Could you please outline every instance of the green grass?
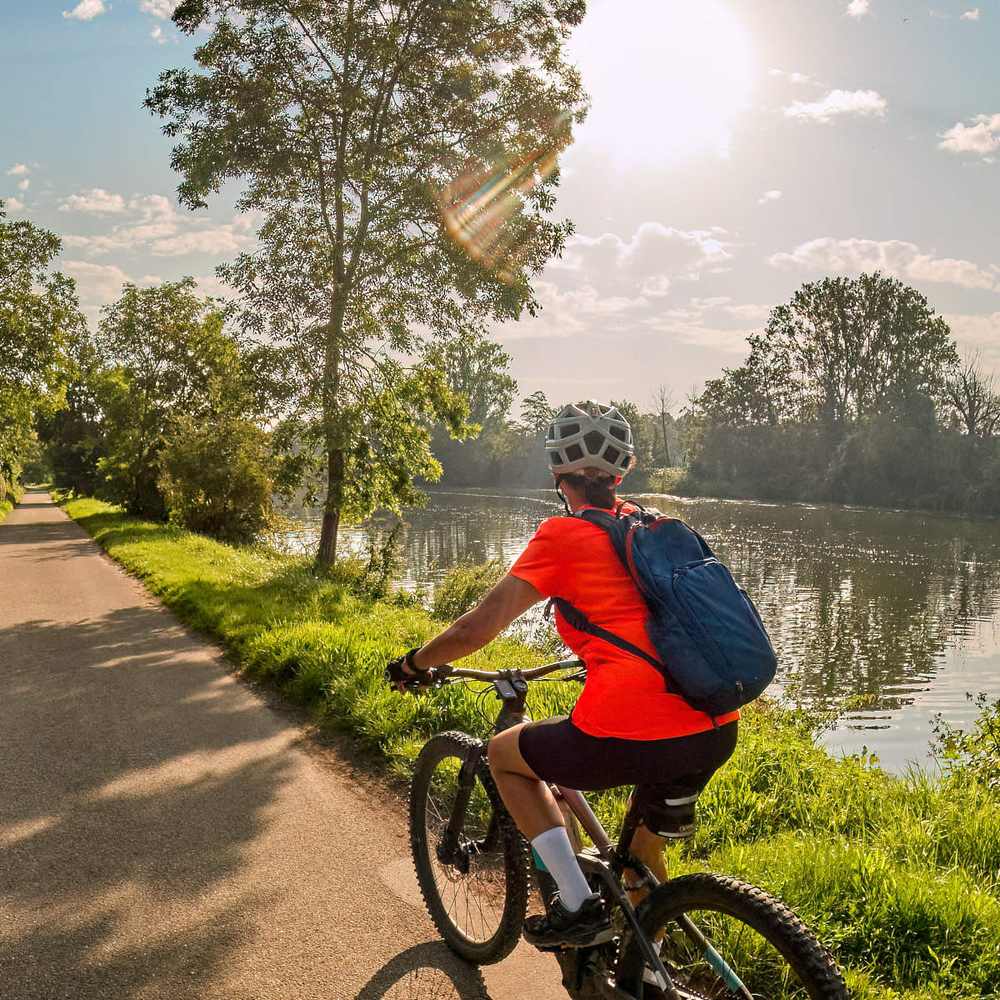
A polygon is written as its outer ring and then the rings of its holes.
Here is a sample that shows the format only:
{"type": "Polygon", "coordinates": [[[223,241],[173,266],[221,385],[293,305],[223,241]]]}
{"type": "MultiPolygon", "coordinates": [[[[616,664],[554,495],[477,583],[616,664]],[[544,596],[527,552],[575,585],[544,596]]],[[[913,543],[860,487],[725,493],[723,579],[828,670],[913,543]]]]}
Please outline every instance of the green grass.
{"type": "MultiPolygon", "coordinates": [[[[765,704],[746,710],[738,750],[702,797],[699,834],[668,860],[675,873],[711,868],[759,883],[791,904],[834,951],[858,997],[901,1000],[986,998],[1000,994],[1000,804],[994,791],[960,771],[938,780],[918,772],[899,779],[860,759],[835,759],[813,744],[815,720],[765,704]]],[[[404,779],[421,744],[432,733],[451,726],[487,735],[471,689],[457,685],[418,697],[399,697],[381,678],[386,660],[433,635],[441,624],[406,597],[377,600],[357,596],[358,565],[346,564],[328,578],[317,578],[306,560],[259,548],[236,549],[178,529],[135,521],[93,500],[70,500],[64,506],[118,562],[141,579],[185,620],[228,646],[245,671],[282,689],[322,722],[350,731],[360,743],[382,757],[392,773],[404,779]]],[[[498,641],[469,659],[470,664],[500,668],[536,663],[540,655],[510,641],[498,641]]],[[[530,704],[535,718],[567,711],[577,694],[571,685],[536,685],[530,704]]],[[[624,793],[616,791],[593,797],[604,824],[614,826],[624,810],[624,793]]]]}

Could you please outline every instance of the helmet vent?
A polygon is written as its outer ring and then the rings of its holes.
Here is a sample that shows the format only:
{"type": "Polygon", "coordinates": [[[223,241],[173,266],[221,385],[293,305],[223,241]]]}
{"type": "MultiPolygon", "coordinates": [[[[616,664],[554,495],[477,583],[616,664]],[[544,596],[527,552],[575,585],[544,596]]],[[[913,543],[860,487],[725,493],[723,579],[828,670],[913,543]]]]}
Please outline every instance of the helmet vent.
{"type": "Polygon", "coordinates": [[[578,434],[579,434],[580,430],[579,424],[564,424],[559,429],[559,434],[560,438],[564,438],[578,434]]]}
{"type": "Polygon", "coordinates": [[[608,462],[617,463],[621,454],[619,450],[610,444],[605,450],[603,456],[608,462]]]}
{"type": "Polygon", "coordinates": [[[566,448],[566,458],[570,461],[578,461],[584,457],[583,451],[579,444],[573,443],[566,448]]]}
{"type": "Polygon", "coordinates": [[[619,426],[611,425],[608,429],[609,434],[614,437],[623,442],[627,442],[627,437],[625,429],[619,426]]]}
{"type": "Polygon", "coordinates": [[[604,435],[598,430],[593,430],[584,435],[584,440],[588,453],[592,455],[599,455],[606,439],[604,435]]]}
{"type": "Polygon", "coordinates": [[[564,464],[561,456],[556,452],[551,452],[549,455],[550,464],[555,465],[560,465],[564,464]]]}

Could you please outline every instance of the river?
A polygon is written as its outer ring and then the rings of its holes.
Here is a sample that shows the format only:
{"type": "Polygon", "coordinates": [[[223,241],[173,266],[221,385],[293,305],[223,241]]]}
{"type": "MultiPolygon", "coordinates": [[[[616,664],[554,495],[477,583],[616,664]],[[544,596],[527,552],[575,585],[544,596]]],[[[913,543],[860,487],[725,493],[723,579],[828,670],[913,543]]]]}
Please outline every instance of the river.
{"type": "MultiPolygon", "coordinates": [[[[821,738],[836,753],[874,752],[888,770],[903,771],[912,762],[929,767],[928,746],[936,713],[952,723],[967,724],[978,714],[965,695],[981,691],[1000,696],[1000,522],[896,511],[645,495],[639,501],[685,520],[702,533],[758,605],[779,657],[779,675],[772,690],[789,702],[830,710],[836,720],[821,738]]],[[[399,585],[430,597],[432,588],[457,561],[514,560],[542,519],[562,512],[552,491],[461,490],[430,491],[428,507],[405,512],[402,543],[405,566],[399,585]]],[[[289,548],[312,548],[317,538],[318,517],[298,510],[281,540],[289,548]]],[[[378,516],[365,526],[348,528],[342,532],[342,550],[363,551],[371,535],[384,536],[396,519],[378,516]]]]}

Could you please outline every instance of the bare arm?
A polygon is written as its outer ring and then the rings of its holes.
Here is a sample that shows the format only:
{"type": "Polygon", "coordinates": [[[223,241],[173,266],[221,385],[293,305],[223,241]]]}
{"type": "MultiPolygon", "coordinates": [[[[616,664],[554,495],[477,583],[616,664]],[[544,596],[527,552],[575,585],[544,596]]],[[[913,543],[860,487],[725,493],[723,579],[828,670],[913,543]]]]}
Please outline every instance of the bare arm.
{"type": "Polygon", "coordinates": [[[479,605],[457,619],[454,623],[425,645],[413,656],[412,661],[418,669],[428,669],[466,656],[485,646],[516,618],[544,597],[531,583],[507,574],[487,595],[479,605]]]}

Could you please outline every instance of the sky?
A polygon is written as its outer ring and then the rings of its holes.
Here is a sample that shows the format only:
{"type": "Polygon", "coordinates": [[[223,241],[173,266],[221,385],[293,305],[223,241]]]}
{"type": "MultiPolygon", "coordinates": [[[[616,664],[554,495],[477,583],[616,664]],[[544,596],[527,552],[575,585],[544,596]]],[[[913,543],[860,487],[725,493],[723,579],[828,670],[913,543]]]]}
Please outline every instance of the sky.
{"type": "MultiPolygon", "coordinates": [[[[541,389],[555,405],[577,398],[624,399],[651,406],[654,391],[665,386],[679,410],[704,382],[743,362],[747,339],[803,282],[879,269],[917,288],[947,320],[961,351],[979,351],[987,369],[1000,369],[1000,0],[922,0],[592,0],[569,46],[593,101],[590,113],[562,161],[557,213],[576,226],[565,252],[535,280],[541,314],[494,328],[509,353],[522,396],[541,389]]],[[[187,63],[198,40],[179,35],[169,19],[174,0],[0,0],[0,86],[7,97],[0,127],[0,191],[10,218],[31,220],[65,239],[59,267],[75,279],[91,322],[127,281],[149,284],[193,274],[205,294],[227,293],[214,275],[215,265],[254,245],[254,219],[234,212],[232,191],[196,213],[177,205],[169,142],[140,103],[162,70],[187,63]]]]}

